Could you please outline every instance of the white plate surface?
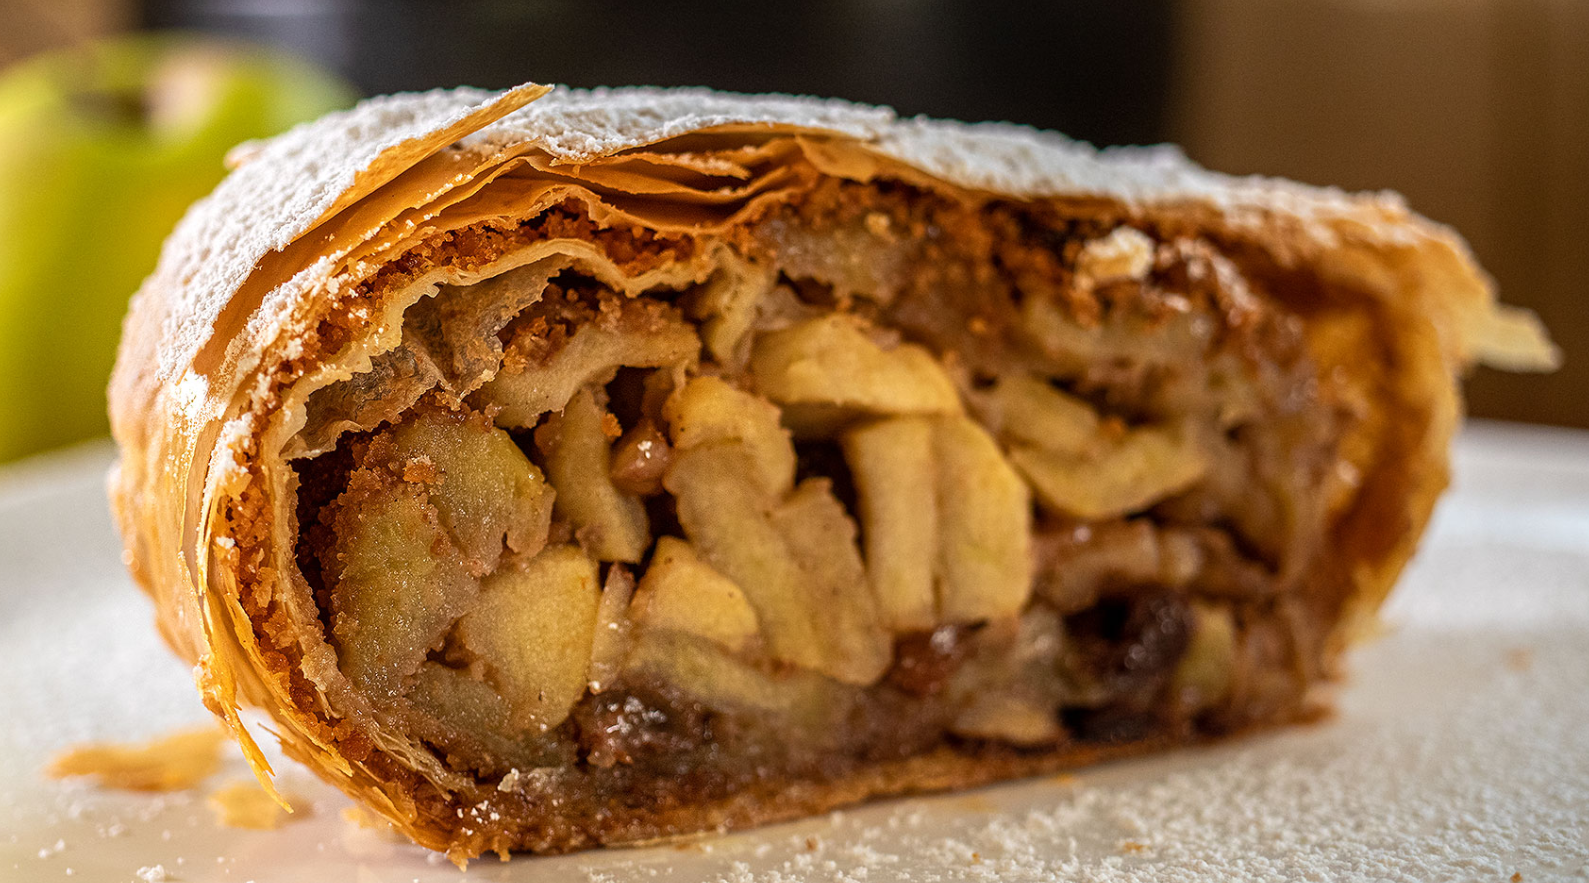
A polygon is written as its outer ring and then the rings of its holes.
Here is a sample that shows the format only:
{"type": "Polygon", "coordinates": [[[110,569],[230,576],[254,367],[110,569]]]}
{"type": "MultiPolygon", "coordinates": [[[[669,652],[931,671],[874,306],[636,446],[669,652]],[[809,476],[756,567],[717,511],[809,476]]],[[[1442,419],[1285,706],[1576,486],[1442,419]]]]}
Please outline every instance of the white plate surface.
{"type": "Polygon", "coordinates": [[[1388,636],[1355,652],[1337,716],[1325,723],[1201,749],[955,795],[884,802],[799,822],[682,845],[474,863],[463,873],[416,847],[354,828],[340,817],[347,800],[286,760],[278,765],[285,787],[308,802],[307,816],[274,833],[219,828],[205,802],[205,792],[247,775],[239,757],[199,791],[158,798],[45,781],[38,771],[55,751],[84,739],[141,740],[205,718],[185,666],[173,659],[154,634],[149,603],[126,578],[101,489],[109,446],[96,444],[0,471],[0,881],[137,881],[141,879],[275,883],[587,880],[591,881],[1018,880],[1138,881],[1354,880],[1589,880],[1589,434],[1478,424],[1460,440],[1456,489],[1443,503],[1424,547],[1386,611],[1388,636]]]}

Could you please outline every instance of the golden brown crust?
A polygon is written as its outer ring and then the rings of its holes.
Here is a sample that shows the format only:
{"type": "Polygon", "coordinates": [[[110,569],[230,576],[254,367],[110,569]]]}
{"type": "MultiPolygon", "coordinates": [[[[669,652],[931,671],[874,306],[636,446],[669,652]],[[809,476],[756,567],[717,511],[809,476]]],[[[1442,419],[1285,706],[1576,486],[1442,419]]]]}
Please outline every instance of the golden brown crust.
{"type": "MultiPolygon", "coordinates": [[[[463,856],[508,846],[577,847],[580,841],[516,842],[458,835],[429,816],[436,794],[477,787],[459,774],[382,736],[336,674],[335,652],[317,637],[319,612],[294,563],[296,477],[283,458],[312,452],[300,436],[312,391],[369,368],[371,356],[394,345],[401,311],[439,283],[464,284],[533,260],[579,260],[610,275],[601,281],[621,291],[702,281],[716,257],[699,243],[829,180],[901,181],[955,201],[1010,200],[1072,218],[1131,222],[1169,237],[1190,234],[1213,241],[1254,277],[1286,280],[1275,288],[1350,292],[1374,318],[1375,371],[1361,371],[1362,344],[1314,343],[1324,367],[1359,373],[1360,406],[1372,414],[1358,439],[1362,490],[1337,530],[1351,563],[1350,613],[1329,640],[1343,645],[1380,604],[1411,552],[1447,477],[1446,452],[1460,412],[1453,376],[1473,358],[1490,356],[1515,367],[1548,364],[1554,354],[1528,319],[1497,309],[1490,286],[1455,235],[1407,212],[1396,200],[1214,176],[1161,153],[1102,157],[1055,137],[1021,130],[895,120],[874,108],[685,92],[558,93],[521,111],[541,90],[525,87],[503,96],[466,92],[386,99],[252,151],[239,171],[184,221],[129,313],[111,395],[112,423],[123,454],[110,487],[133,576],[155,599],[162,635],[195,669],[208,706],[227,721],[258,771],[269,771],[235,712],[244,700],[273,714],[289,753],[384,815],[418,842],[463,856]],[[566,202],[582,211],[561,215],[546,209],[566,202]]],[[[1087,762],[1097,749],[1064,748],[1030,755],[924,757],[827,783],[696,807],[609,839],[653,838],[677,827],[755,824],[878,794],[956,786],[1087,762]]]]}

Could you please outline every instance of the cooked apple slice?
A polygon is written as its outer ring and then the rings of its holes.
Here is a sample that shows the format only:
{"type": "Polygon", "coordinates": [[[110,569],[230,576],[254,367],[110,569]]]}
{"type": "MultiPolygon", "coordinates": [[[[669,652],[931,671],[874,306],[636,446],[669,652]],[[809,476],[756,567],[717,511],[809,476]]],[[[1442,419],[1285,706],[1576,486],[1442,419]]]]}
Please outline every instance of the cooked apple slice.
{"type": "Polygon", "coordinates": [[[1190,432],[1175,426],[1148,426],[1133,428],[1106,424],[1087,402],[1058,390],[1044,380],[1024,375],[1001,378],[985,398],[984,415],[1010,447],[1010,459],[1031,484],[1045,507],[1076,518],[1098,521],[1139,512],[1195,483],[1206,474],[1210,464],[1190,432]]]}
{"type": "Polygon", "coordinates": [[[614,682],[622,669],[624,661],[631,647],[634,629],[629,612],[635,589],[635,578],[621,563],[609,567],[608,575],[602,588],[588,670],[588,686],[592,693],[601,693],[614,682]]]}
{"type": "Polygon", "coordinates": [[[561,723],[585,690],[600,597],[597,564],[576,546],[551,546],[521,567],[507,567],[483,580],[478,601],[458,623],[458,638],[483,661],[487,677],[513,708],[512,722],[516,728],[542,732],[561,723]]]}
{"type": "Polygon", "coordinates": [[[939,614],[943,623],[971,622],[1016,614],[1024,607],[1031,593],[1032,563],[1030,546],[1031,506],[1028,488],[1004,457],[996,443],[980,425],[966,417],[935,418],[933,428],[933,454],[937,467],[935,487],[939,529],[939,614]]]}
{"type": "Polygon", "coordinates": [[[1062,376],[1081,376],[1090,369],[1107,363],[1136,364],[1147,366],[1178,366],[1201,364],[1209,352],[1214,325],[1196,311],[1149,317],[1141,315],[1111,316],[1104,321],[1081,323],[1061,299],[1049,297],[1027,297],[1021,303],[1021,317],[1012,330],[1040,353],[1047,368],[1062,376]]]}
{"type": "Polygon", "coordinates": [[[1193,602],[1191,608],[1193,615],[1193,627],[1190,642],[1175,670],[1172,680],[1172,688],[1184,709],[1199,710],[1218,704],[1229,694],[1234,676],[1236,653],[1236,631],[1231,611],[1227,606],[1193,602]]]}
{"type": "Polygon", "coordinates": [[[672,428],[675,453],[663,484],[675,497],[680,522],[703,558],[746,593],[774,658],[816,670],[848,683],[871,683],[885,670],[890,652],[888,633],[881,627],[854,541],[855,527],[824,483],[792,490],[796,458],[787,431],[779,424],[777,408],[716,378],[696,378],[672,395],[664,412],[672,428]]]}
{"type": "Polygon", "coordinates": [[[943,623],[971,622],[1016,614],[1023,608],[1031,592],[1030,497],[1023,482],[1004,459],[993,439],[975,421],[958,416],[923,418],[891,418],[864,424],[844,434],[842,442],[857,490],[867,549],[867,572],[884,621],[895,630],[924,629],[943,623]]]}
{"type": "Polygon", "coordinates": [[[734,652],[743,652],[758,635],[758,623],[754,609],[739,586],[701,559],[689,543],[674,537],[662,537],[658,541],[649,565],[634,594],[630,615],[637,629],[660,629],[684,632],[710,640],[734,652]]]}
{"type": "Polygon", "coordinates": [[[729,441],[680,449],[665,478],[665,486],[675,496],[680,524],[706,561],[743,589],[756,612],[773,657],[803,667],[825,670],[830,666],[821,629],[823,611],[814,610],[808,600],[802,576],[771,516],[775,497],[754,483],[758,464],[747,445],[729,441]]]}
{"type": "Polygon", "coordinates": [[[385,482],[377,472],[356,472],[343,499],[355,502],[337,509],[334,525],[337,541],[327,570],[334,586],[331,596],[332,631],[342,672],[374,696],[393,695],[400,691],[401,680],[416,671],[428,652],[472,603],[479,591],[479,583],[443,531],[421,485],[385,482]]]}
{"type": "Polygon", "coordinates": [[[880,620],[858,548],[856,525],[833,494],[828,479],[812,479],[802,482],[771,515],[772,526],[780,534],[800,575],[807,608],[815,612],[828,661],[820,670],[841,681],[853,684],[868,684],[881,677],[892,659],[892,638],[880,620]]]}
{"type": "Polygon", "coordinates": [[[801,741],[808,746],[839,732],[837,716],[843,712],[846,687],[803,668],[786,668],[772,674],[733,656],[719,644],[682,631],[655,630],[642,633],[628,662],[627,673],[636,678],[654,678],[677,688],[706,706],[725,712],[751,711],[776,718],[772,726],[797,729],[801,741]]]}
{"type": "Polygon", "coordinates": [[[785,423],[802,435],[823,436],[864,415],[949,414],[960,412],[960,402],[953,382],[935,358],[924,348],[903,342],[887,350],[865,334],[859,318],[841,314],[832,314],[759,335],[752,348],[751,368],[758,390],[783,407],[785,423]]]}
{"type": "Polygon", "coordinates": [[[527,366],[517,371],[505,369],[469,399],[474,403],[498,406],[497,424],[514,428],[532,428],[543,414],[563,407],[582,386],[607,384],[621,367],[661,367],[689,362],[697,357],[701,343],[692,325],[679,317],[670,306],[662,315],[647,312],[648,304],[626,300],[613,321],[598,321],[583,325],[541,364],[527,366]]]}
{"type": "Polygon", "coordinates": [[[881,618],[893,631],[928,630],[936,626],[935,575],[939,539],[932,423],[926,418],[904,417],[868,422],[845,433],[841,443],[858,493],[858,514],[863,530],[868,580],[875,593],[881,618]]]}
{"type": "Polygon", "coordinates": [[[755,469],[753,459],[742,444],[722,443],[682,451],[668,473],[667,486],[677,499],[680,522],[705,559],[744,590],[754,609],[773,658],[820,671],[845,683],[870,684],[886,669],[890,650],[888,634],[880,622],[853,542],[854,528],[826,487],[816,486],[795,493],[787,510],[744,479],[755,469]]]}
{"type": "Polygon", "coordinates": [[[420,708],[469,734],[486,734],[506,739],[514,727],[507,720],[512,714],[506,700],[488,684],[469,677],[466,672],[434,662],[425,662],[415,675],[408,696],[420,708]]]}
{"type": "Polygon", "coordinates": [[[684,451],[710,444],[725,442],[741,445],[751,460],[751,467],[741,478],[772,497],[781,497],[792,488],[796,465],[795,453],[788,432],[781,424],[778,408],[715,377],[699,377],[691,380],[672,394],[664,406],[664,417],[669,422],[675,448],[684,451]]]}
{"type": "Polygon", "coordinates": [[[1110,519],[1142,511],[1158,502],[1193,485],[1207,473],[1210,464],[1189,433],[1174,427],[1145,427],[1127,431],[1120,440],[1091,455],[1058,452],[1030,445],[1012,445],[1009,458],[1029,481],[1041,502],[1047,507],[1073,517],[1090,520],[1110,519]]]}
{"type": "Polygon", "coordinates": [[[756,320],[760,303],[776,282],[777,272],[771,264],[759,265],[726,256],[719,268],[703,287],[691,313],[694,318],[704,320],[700,336],[711,354],[719,363],[738,369],[743,367],[748,356],[742,345],[756,320]]]}
{"type": "Polygon", "coordinates": [[[1095,410],[1085,401],[1060,391],[1044,380],[1024,375],[1013,375],[999,379],[987,396],[989,422],[1008,442],[1036,446],[1057,452],[1087,452],[1100,442],[1101,420],[1095,410]]]}
{"type": "Polygon", "coordinates": [[[603,424],[610,419],[589,388],[579,390],[559,415],[554,415],[535,431],[535,440],[540,449],[553,487],[557,489],[556,510],[576,527],[580,541],[598,560],[638,563],[651,543],[645,507],[638,498],[622,493],[613,484],[610,470],[611,446],[603,424]]]}
{"type": "Polygon", "coordinates": [[[408,697],[423,711],[465,733],[499,743],[509,740],[513,731],[510,707],[504,698],[489,685],[471,677],[465,672],[433,662],[425,662],[413,678],[408,697]]]}
{"type": "Polygon", "coordinates": [[[443,749],[448,758],[483,770],[503,773],[515,766],[526,769],[572,762],[570,749],[556,740],[554,735],[528,731],[513,725],[511,706],[492,686],[474,677],[470,672],[447,667],[435,662],[425,662],[413,678],[407,697],[421,714],[410,719],[415,735],[443,749]]]}
{"type": "Polygon", "coordinates": [[[553,506],[553,492],[538,469],[522,453],[506,432],[493,426],[483,415],[427,410],[396,426],[391,436],[407,479],[424,484],[442,525],[465,556],[474,575],[482,575],[496,568],[505,548],[531,558],[545,545],[553,506]]]}
{"type": "Polygon", "coordinates": [[[478,415],[427,409],[371,441],[333,515],[336,544],[326,564],[332,590],[333,632],[344,672],[382,694],[396,691],[469,605],[478,591],[477,577],[498,566],[506,550],[533,556],[544,545],[549,527],[552,491],[509,437],[478,415]]]}

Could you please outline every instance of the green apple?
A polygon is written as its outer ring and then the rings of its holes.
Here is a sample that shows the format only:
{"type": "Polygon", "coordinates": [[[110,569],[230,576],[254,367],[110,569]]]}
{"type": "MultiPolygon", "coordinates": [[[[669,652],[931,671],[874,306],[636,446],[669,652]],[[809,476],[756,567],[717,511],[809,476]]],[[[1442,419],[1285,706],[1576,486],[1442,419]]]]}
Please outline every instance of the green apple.
{"type": "Polygon", "coordinates": [[[337,78],[299,60],[247,45],[188,35],[144,35],[34,57],[0,74],[0,461],[106,432],[104,393],[129,296],[154,267],[160,244],[190,203],[212,190],[224,174],[223,155],[238,142],[271,135],[354,101],[355,93],[337,78]]]}

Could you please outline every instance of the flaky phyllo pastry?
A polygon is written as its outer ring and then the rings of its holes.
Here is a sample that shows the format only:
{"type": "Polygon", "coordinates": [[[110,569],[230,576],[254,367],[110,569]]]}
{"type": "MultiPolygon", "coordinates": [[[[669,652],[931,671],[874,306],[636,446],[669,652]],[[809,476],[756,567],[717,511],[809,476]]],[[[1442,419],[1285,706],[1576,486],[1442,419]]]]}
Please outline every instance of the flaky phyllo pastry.
{"type": "Polygon", "coordinates": [[[133,575],[157,600],[160,627],[268,783],[268,767],[237,715],[244,701],[268,711],[287,751],[422,844],[464,859],[489,850],[551,852],[785,819],[878,795],[965,786],[1292,721],[1306,713],[1408,558],[1447,478],[1447,446],[1460,413],[1454,376],[1475,358],[1511,368],[1547,367],[1555,355],[1530,316],[1495,307],[1489,284],[1453,233],[1409,213],[1398,200],[1206,174],[1169,150],[1100,152],[1027,128],[911,120],[848,103],[680,90],[560,91],[527,86],[497,95],[468,90],[382,98],[234,154],[234,173],[181,224],[129,315],[111,402],[122,457],[112,489],[133,575]]]}

